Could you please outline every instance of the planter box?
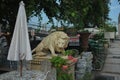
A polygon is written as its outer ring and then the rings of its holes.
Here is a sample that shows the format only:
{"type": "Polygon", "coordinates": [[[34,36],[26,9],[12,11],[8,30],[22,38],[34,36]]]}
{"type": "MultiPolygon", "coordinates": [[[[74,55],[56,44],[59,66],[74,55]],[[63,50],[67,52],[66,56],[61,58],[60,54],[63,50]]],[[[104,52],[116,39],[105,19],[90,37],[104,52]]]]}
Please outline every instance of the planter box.
{"type": "Polygon", "coordinates": [[[115,37],[115,32],[105,32],[104,35],[105,38],[110,39],[114,39],[115,37]]]}

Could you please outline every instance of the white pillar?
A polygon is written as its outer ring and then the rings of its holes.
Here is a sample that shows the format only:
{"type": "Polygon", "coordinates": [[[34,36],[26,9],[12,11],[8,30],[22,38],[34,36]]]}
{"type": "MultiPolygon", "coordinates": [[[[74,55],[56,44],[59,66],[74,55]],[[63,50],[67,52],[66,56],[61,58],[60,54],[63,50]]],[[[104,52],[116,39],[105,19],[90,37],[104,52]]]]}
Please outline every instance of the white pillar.
{"type": "Polygon", "coordinates": [[[118,34],[120,38],[120,14],[119,12],[118,23],[118,34]]]}
{"type": "Polygon", "coordinates": [[[120,37],[120,21],[118,24],[118,34],[120,37]]]}

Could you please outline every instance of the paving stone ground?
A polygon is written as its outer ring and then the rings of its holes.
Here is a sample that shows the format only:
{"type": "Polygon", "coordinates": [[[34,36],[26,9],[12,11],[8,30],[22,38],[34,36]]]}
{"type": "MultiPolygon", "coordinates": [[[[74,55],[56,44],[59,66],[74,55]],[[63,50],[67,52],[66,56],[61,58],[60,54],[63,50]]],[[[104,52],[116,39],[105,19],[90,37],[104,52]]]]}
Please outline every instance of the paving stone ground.
{"type": "Polygon", "coordinates": [[[112,76],[114,77],[114,80],[120,80],[120,40],[115,40],[115,41],[110,43],[110,47],[108,48],[108,52],[104,67],[103,68],[103,69],[100,73],[101,75],[112,76]]]}

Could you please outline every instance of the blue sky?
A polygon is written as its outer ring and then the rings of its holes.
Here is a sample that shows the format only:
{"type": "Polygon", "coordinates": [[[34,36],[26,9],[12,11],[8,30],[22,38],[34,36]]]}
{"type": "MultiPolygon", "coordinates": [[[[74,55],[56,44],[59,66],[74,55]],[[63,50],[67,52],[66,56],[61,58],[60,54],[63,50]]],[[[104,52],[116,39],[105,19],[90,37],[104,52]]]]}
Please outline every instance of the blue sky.
{"type": "MultiPolygon", "coordinates": [[[[111,18],[112,23],[114,21],[116,24],[117,26],[118,22],[118,18],[120,11],[120,3],[119,5],[118,0],[111,0],[111,5],[109,5],[110,7],[109,18],[111,18]]],[[[43,12],[42,16],[43,16],[42,24],[44,24],[48,22],[49,21],[45,14],[43,12]]],[[[37,19],[38,21],[37,17],[33,17],[30,22],[32,24],[36,24],[37,26],[38,22],[37,19]]],[[[56,25],[60,23],[55,22],[56,24],[56,25]]],[[[59,26],[60,26],[60,25],[59,24],[59,26]]]]}
{"type": "Polygon", "coordinates": [[[120,11],[120,3],[119,5],[118,0],[111,0],[110,10],[109,15],[109,17],[113,20],[111,21],[115,21],[118,25],[118,18],[120,11]]]}

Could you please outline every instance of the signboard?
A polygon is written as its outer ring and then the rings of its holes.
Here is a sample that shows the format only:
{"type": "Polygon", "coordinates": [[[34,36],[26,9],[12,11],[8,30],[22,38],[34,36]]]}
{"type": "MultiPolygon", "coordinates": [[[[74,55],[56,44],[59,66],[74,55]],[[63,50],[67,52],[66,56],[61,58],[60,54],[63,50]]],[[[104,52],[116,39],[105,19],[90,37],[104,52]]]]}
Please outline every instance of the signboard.
{"type": "Polygon", "coordinates": [[[70,37],[69,46],[80,46],[79,39],[79,37],[77,36],[73,36],[75,37],[70,37]]]}

